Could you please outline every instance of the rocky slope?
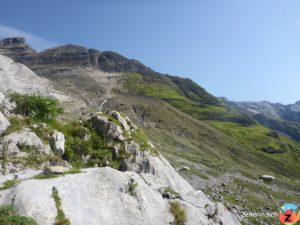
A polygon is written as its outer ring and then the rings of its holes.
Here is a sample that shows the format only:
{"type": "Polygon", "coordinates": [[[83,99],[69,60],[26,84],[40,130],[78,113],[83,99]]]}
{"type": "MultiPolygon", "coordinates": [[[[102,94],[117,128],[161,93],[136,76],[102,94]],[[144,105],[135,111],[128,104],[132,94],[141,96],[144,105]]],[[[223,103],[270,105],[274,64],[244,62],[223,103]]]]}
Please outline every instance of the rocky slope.
{"type": "MultiPolygon", "coordinates": [[[[53,85],[54,89],[68,96],[74,104],[62,104],[68,110],[59,118],[62,124],[74,120],[86,121],[99,110],[106,112],[117,110],[127,115],[138,126],[144,129],[150,139],[161,153],[196,190],[200,189],[204,191],[210,200],[216,203],[221,202],[245,224],[274,224],[277,218],[242,218],[242,212],[262,212],[277,211],[281,204],[292,199],[298,199],[299,187],[299,169],[300,145],[279,133],[274,133],[270,130],[258,124],[252,114],[245,113],[225,104],[221,101],[208,93],[191,80],[160,74],[134,60],[130,60],[113,52],[102,52],[72,45],[53,48],[37,54],[43,56],[43,62],[38,56],[34,56],[39,60],[26,64],[40,77],[46,78],[53,85]],[[260,180],[261,175],[271,175],[276,178],[271,182],[260,180]]],[[[110,151],[99,152],[90,150],[90,141],[82,139],[88,136],[102,138],[94,134],[89,126],[80,126],[79,130],[75,132],[71,130],[79,128],[75,125],[52,125],[46,129],[40,128],[33,130],[40,135],[50,129],[59,131],[65,134],[66,144],[63,159],[73,163],[83,160],[90,168],[96,164],[101,167],[105,167],[109,163],[111,167],[143,173],[152,174],[154,170],[144,159],[144,153],[129,157],[142,163],[127,164],[115,157],[119,148],[113,149],[105,145],[110,151]],[[90,154],[82,154],[80,160],[69,152],[74,146],[89,146],[86,150],[90,154]],[[81,136],[82,129],[89,134],[81,136]],[[78,138],[85,144],[78,145],[78,138]]],[[[105,122],[102,115],[97,115],[98,119],[105,122]]],[[[136,150],[136,144],[130,143],[131,148],[136,150]]],[[[127,137],[126,133],[120,137],[119,141],[127,137]]],[[[121,144],[121,156],[125,153],[121,144]]]]}
{"type": "MultiPolygon", "coordinates": [[[[65,153],[65,141],[70,141],[59,131],[53,131],[45,124],[25,124],[16,130],[6,131],[11,125],[7,118],[16,120],[7,97],[8,90],[29,94],[35,93],[57,97],[62,97],[51,86],[51,82],[43,78],[38,77],[31,71],[23,65],[15,63],[4,56],[0,56],[1,79],[8,85],[0,87],[5,94],[2,101],[2,108],[5,116],[0,112],[0,121],[1,139],[0,150],[1,172],[5,175],[1,175],[0,205],[12,205],[19,214],[32,218],[39,224],[48,225],[57,223],[59,210],[63,213],[66,220],[73,224],[169,224],[176,220],[176,216],[170,209],[172,202],[182,209],[186,215],[185,224],[240,224],[233,214],[228,211],[222,204],[214,204],[201,191],[197,191],[175,171],[169,163],[157,150],[153,144],[143,139],[137,128],[129,118],[115,111],[108,114],[99,113],[88,119],[83,123],[90,123],[90,128],[108,141],[112,157],[102,161],[106,167],[89,169],[83,169],[75,174],[67,174],[72,167],[70,163],[61,158],[65,153]],[[48,133],[48,143],[41,139],[41,132],[48,133]],[[119,170],[114,169],[108,165],[114,162],[119,162],[119,170]],[[60,196],[55,198],[55,193],[60,196]],[[56,204],[59,198],[60,203],[56,204]]],[[[91,162],[96,162],[96,155],[84,155],[83,162],[87,165],[91,162]]],[[[87,132],[82,139],[87,141],[91,138],[87,132]]],[[[27,118],[18,117],[20,121],[27,118]]],[[[88,129],[83,127],[82,131],[88,129]]]]}
{"type": "MultiPolygon", "coordinates": [[[[57,138],[53,135],[55,145],[47,145],[42,142],[32,129],[26,128],[2,137],[1,156],[2,172],[7,175],[1,177],[2,191],[0,191],[0,205],[13,205],[18,213],[36,220],[38,224],[51,225],[57,223],[57,210],[61,210],[70,223],[75,225],[90,224],[170,224],[177,216],[171,214],[170,207],[171,202],[175,202],[184,210],[186,217],[184,224],[240,224],[236,218],[221,204],[214,204],[200,191],[195,191],[173,168],[164,157],[157,152],[152,144],[143,142],[143,145],[127,137],[133,135],[137,128],[128,118],[113,110],[110,114],[114,120],[110,120],[111,117],[101,113],[94,116],[90,120],[95,130],[103,135],[111,142],[114,158],[121,159],[121,171],[108,167],[89,169],[85,169],[75,174],[66,174],[70,167],[67,162],[53,162],[50,158],[54,156],[58,157],[64,153],[64,138],[57,138]],[[35,159],[46,155],[51,157],[34,165],[27,163],[33,150],[35,159]],[[42,169],[45,165],[43,181],[39,176],[32,176],[39,174],[40,170],[29,170],[31,166],[42,169]],[[56,204],[53,191],[59,194],[59,206],[56,204]],[[66,172],[65,176],[47,177],[47,174],[62,174],[66,172]],[[120,158],[121,151],[125,151],[126,157],[120,158]],[[61,153],[57,154],[57,146],[61,146],[61,153]],[[13,182],[12,186],[7,186],[8,182],[13,182]],[[32,150],[28,153],[28,146],[32,150]]],[[[106,161],[106,166],[111,163],[106,161]]]]}

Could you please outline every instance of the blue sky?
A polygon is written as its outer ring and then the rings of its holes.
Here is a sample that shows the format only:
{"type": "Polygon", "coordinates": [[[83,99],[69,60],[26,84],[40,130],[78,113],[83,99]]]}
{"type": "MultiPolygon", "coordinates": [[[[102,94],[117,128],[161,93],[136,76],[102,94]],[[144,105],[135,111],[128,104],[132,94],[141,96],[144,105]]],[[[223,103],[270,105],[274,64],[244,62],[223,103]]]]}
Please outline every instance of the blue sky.
{"type": "Polygon", "coordinates": [[[28,37],[30,44],[39,49],[61,44],[73,43],[102,50],[112,50],[120,53],[130,58],[134,58],[160,72],[191,78],[214,95],[240,101],[251,100],[256,101],[265,100],[284,103],[293,103],[300,99],[300,1],[296,0],[178,0],[105,0],[28,0],[24,1],[10,0],[0,0],[0,37],[15,35],[22,35],[28,37]]]}

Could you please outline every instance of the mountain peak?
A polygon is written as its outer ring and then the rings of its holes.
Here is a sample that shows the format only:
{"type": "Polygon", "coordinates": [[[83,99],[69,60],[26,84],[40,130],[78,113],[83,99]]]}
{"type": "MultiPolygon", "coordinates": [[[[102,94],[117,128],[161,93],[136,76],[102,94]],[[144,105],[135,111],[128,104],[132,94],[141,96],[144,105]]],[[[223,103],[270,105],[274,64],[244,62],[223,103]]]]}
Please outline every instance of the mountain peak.
{"type": "Polygon", "coordinates": [[[26,39],[23,37],[11,37],[0,40],[0,54],[7,56],[11,58],[15,61],[20,62],[27,64],[33,60],[34,60],[37,54],[37,52],[33,49],[26,43],[26,39]]]}
{"type": "Polygon", "coordinates": [[[9,37],[11,38],[7,38],[0,40],[0,45],[3,46],[15,46],[26,45],[26,41],[24,37],[9,37]]]}

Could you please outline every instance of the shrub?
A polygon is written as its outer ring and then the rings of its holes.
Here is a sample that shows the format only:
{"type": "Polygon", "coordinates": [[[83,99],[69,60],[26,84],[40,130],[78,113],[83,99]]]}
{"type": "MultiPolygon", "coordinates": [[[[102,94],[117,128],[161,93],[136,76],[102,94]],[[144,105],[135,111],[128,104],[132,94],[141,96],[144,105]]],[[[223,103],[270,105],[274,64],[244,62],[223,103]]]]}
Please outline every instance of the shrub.
{"type": "Polygon", "coordinates": [[[171,202],[169,203],[170,205],[170,210],[174,217],[174,223],[177,225],[184,225],[186,223],[187,217],[186,210],[179,204],[181,203],[175,202],[171,202]]]}
{"type": "Polygon", "coordinates": [[[16,93],[11,93],[9,97],[11,101],[16,103],[16,108],[14,109],[14,113],[19,114],[25,116],[27,116],[39,121],[51,121],[57,117],[55,116],[57,116],[63,112],[62,108],[59,108],[59,101],[51,97],[46,96],[42,96],[33,94],[34,95],[21,94],[14,92],[16,93]]]}
{"type": "MultiPolygon", "coordinates": [[[[113,162],[112,159],[112,153],[111,149],[109,149],[106,138],[99,134],[94,129],[90,127],[88,123],[83,124],[75,123],[70,123],[72,124],[67,124],[63,127],[56,129],[63,132],[66,138],[65,153],[63,156],[63,158],[70,162],[74,167],[94,166],[96,164],[100,166],[105,166],[105,161],[113,162]],[[89,154],[89,159],[85,161],[85,157],[89,154]]],[[[118,161],[113,163],[114,168],[118,168],[118,161]]]]}
{"type": "Polygon", "coordinates": [[[5,225],[37,225],[37,224],[33,219],[18,215],[15,210],[12,206],[4,206],[0,207],[0,224],[5,225]]]}

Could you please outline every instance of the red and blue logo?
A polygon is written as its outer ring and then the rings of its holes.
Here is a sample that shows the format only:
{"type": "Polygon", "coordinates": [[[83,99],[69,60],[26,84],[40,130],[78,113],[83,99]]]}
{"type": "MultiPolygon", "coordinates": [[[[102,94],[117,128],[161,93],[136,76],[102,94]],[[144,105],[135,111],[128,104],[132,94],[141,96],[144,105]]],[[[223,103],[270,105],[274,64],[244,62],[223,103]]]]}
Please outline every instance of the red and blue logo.
{"type": "Polygon", "coordinates": [[[300,219],[300,212],[298,209],[297,205],[296,205],[292,203],[285,203],[281,208],[279,215],[279,219],[281,223],[288,225],[293,225],[297,223],[300,219]]]}

